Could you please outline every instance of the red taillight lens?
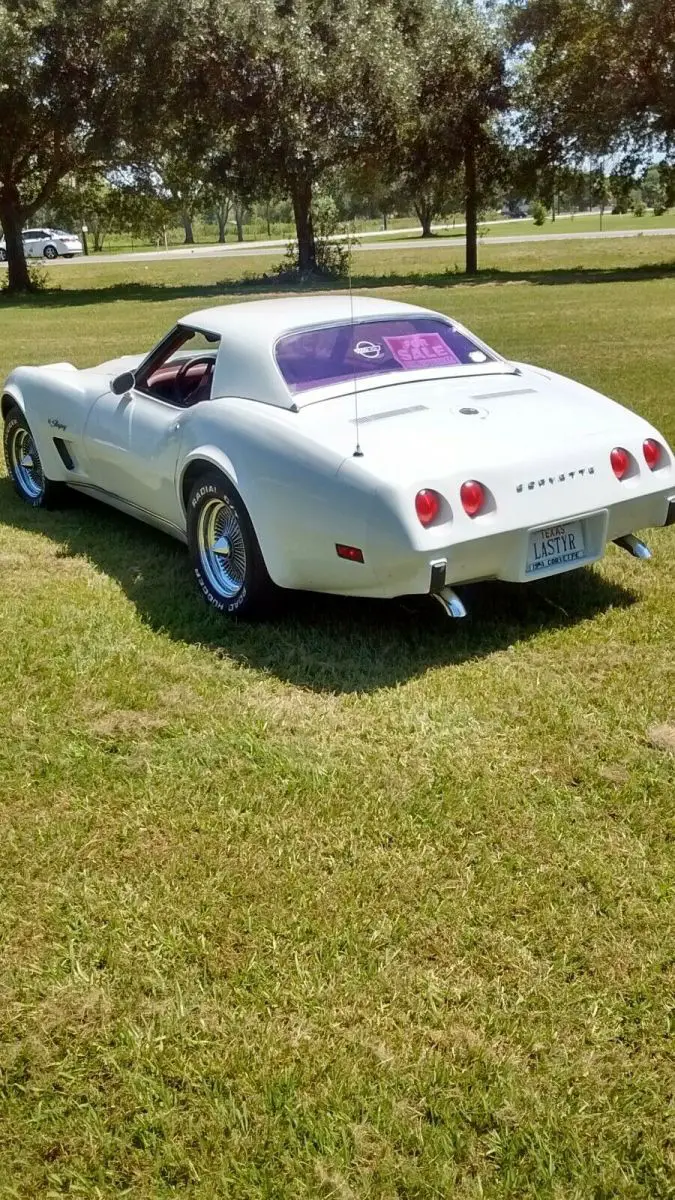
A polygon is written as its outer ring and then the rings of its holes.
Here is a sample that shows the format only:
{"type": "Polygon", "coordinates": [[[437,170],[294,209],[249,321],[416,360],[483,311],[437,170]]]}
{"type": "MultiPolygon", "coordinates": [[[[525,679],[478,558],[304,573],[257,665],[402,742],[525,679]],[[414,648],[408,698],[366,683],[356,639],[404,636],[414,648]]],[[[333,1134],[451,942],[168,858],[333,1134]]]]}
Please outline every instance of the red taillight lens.
{"type": "Polygon", "coordinates": [[[483,486],[478,482],[474,480],[470,480],[463,483],[460,490],[460,498],[464,509],[468,516],[474,517],[480,512],[484,505],[485,501],[485,492],[483,486]]]}
{"type": "Polygon", "coordinates": [[[612,468],[616,476],[619,480],[623,479],[629,470],[630,462],[630,457],[627,451],[619,447],[615,447],[610,454],[610,459],[612,468]]]}
{"type": "Polygon", "coordinates": [[[363,552],[360,548],[343,544],[336,544],[336,552],[339,557],[347,560],[360,563],[364,563],[364,557],[363,552]]]}
{"type": "Polygon", "coordinates": [[[655,470],[658,466],[661,460],[662,449],[659,443],[653,439],[646,439],[643,444],[643,452],[646,463],[650,470],[655,470]]]}
{"type": "Polygon", "coordinates": [[[430,525],[439,514],[441,505],[441,500],[439,494],[430,489],[423,489],[417,493],[415,500],[415,507],[417,516],[421,524],[426,527],[430,525]]]}

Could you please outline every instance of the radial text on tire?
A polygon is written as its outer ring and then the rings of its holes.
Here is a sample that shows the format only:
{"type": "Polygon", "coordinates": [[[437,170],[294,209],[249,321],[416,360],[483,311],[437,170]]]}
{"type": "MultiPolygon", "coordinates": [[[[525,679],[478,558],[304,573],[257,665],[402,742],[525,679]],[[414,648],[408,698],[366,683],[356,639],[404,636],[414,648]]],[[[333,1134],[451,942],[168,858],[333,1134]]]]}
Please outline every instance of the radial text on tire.
{"type": "Polygon", "coordinates": [[[246,617],[258,617],[267,612],[274,595],[274,589],[266,568],[252,522],[241,498],[231,483],[219,471],[204,472],[192,487],[187,506],[187,526],[189,553],[196,579],[207,602],[221,613],[246,617]]]}

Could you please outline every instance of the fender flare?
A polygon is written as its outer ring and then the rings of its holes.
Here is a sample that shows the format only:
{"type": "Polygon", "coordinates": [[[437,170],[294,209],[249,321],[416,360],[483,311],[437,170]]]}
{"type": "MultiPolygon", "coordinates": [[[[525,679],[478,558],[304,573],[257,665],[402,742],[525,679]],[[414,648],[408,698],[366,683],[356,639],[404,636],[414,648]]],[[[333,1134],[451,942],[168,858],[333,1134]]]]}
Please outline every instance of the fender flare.
{"type": "Polygon", "coordinates": [[[2,389],[2,397],[0,401],[1,416],[4,419],[10,407],[10,401],[18,406],[25,417],[26,415],[25,404],[22,393],[17,385],[13,383],[7,382],[2,389]]]}
{"type": "Polygon", "coordinates": [[[180,465],[177,475],[176,482],[179,502],[184,516],[187,512],[187,502],[191,480],[199,473],[210,468],[214,468],[222,473],[239,492],[240,490],[238,476],[231,459],[219,448],[213,445],[198,447],[190,451],[180,465]]]}

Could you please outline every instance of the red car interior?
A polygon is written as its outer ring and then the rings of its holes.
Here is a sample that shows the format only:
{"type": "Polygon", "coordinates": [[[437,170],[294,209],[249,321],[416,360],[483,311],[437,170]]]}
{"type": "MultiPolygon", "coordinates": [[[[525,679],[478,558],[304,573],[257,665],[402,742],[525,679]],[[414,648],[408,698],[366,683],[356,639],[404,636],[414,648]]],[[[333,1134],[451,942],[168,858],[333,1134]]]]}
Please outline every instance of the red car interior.
{"type": "Polygon", "coordinates": [[[184,359],[160,367],[151,373],[146,382],[147,388],[159,397],[172,403],[190,406],[209,398],[213,373],[214,363],[201,360],[183,372],[180,382],[180,395],[176,395],[176,381],[179,371],[184,365],[184,359]]]}

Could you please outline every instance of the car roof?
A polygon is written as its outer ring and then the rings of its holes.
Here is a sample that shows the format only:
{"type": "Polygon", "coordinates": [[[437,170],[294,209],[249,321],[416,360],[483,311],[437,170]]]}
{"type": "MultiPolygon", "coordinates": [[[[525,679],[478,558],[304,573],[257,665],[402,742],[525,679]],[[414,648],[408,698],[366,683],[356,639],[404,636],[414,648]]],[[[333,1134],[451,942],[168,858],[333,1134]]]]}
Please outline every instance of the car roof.
{"type": "Polygon", "coordinates": [[[408,315],[433,315],[442,320],[448,319],[419,306],[369,297],[331,294],[327,296],[294,297],[234,303],[196,311],[180,319],[178,323],[220,337],[221,343],[214,378],[214,396],[236,396],[258,400],[284,408],[298,408],[311,399],[291,394],[277,366],[274,351],[277,340],[286,333],[343,322],[408,315]]]}
{"type": "Polygon", "coordinates": [[[246,333],[247,338],[265,340],[276,339],[284,333],[329,323],[347,321],[353,316],[355,320],[396,314],[425,313],[429,311],[414,305],[368,297],[341,295],[292,297],[235,303],[196,311],[182,318],[179,323],[190,325],[208,332],[225,335],[233,331],[246,333]]]}

